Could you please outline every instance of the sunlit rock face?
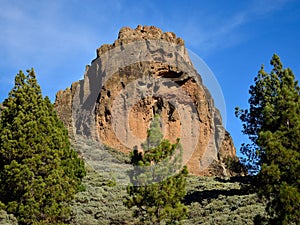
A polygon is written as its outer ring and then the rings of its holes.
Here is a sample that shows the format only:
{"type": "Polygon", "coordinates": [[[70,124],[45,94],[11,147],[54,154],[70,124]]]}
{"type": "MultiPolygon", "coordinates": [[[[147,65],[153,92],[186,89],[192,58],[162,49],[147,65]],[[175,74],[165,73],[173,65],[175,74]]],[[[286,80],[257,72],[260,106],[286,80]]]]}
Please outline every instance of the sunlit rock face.
{"type": "Polygon", "coordinates": [[[215,108],[213,100],[207,88],[203,85],[201,77],[194,68],[184,44],[183,40],[171,32],[164,32],[153,26],[139,26],[135,29],[124,27],[119,32],[118,39],[112,44],[106,44],[97,49],[97,56],[86,69],[84,79],[73,83],[71,87],[57,93],[55,107],[60,117],[67,127],[70,134],[71,139],[75,140],[78,135],[101,143],[128,154],[134,148],[141,148],[141,143],[145,142],[150,124],[155,114],[160,114],[161,126],[164,137],[172,142],[179,138],[183,149],[183,161],[188,167],[190,173],[197,175],[213,175],[222,176],[232,174],[221,161],[227,157],[236,158],[235,148],[228,132],[224,129],[219,111],[215,108]]]}

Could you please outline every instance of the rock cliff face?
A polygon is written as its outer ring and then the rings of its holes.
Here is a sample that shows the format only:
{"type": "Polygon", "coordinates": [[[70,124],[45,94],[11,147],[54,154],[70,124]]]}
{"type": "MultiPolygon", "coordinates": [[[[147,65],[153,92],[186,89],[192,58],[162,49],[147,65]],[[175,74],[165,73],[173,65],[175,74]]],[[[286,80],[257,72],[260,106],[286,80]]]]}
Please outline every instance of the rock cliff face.
{"type": "Polygon", "coordinates": [[[140,148],[141,143],[145,141],[149,125],[155,114],[160,114],[162,129],[165,138],[169,139],[173,142],[179,137],[184,151],[183,160],[187,165],[190,173],[198,175],[227,175],[232,172],[224,165],[223,160],[229,157],[236,159],[235,147],[228,132],[224,129],[219,111],[214,106],[213,100],[209,92],[202,82],[201,77],[194,68],[192,63],[184,46],[184,41],[173,33],[169,32],[164,33],[158,28],[151,26],[139,26],[135,29],[125,27],[120,30],[118,38],[113,44],[102,45],[97,51],[97,56],[86,69],[83,80],[73,83],[71,87],[57,93],[55,107],[60,117],[68,128],[71,138],[76,141],[77,135],[100,142],[125,153],[129,153],[134,147],[140,148]]]}

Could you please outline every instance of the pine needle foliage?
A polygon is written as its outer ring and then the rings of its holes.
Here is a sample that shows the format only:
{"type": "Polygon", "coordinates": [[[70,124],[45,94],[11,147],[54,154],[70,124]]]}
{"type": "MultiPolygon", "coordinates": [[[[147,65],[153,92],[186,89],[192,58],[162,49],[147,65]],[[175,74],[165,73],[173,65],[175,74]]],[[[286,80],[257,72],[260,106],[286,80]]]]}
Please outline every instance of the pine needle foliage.
{"type": "Polygon", "coordinates": [[[160,130],[160,117],[156,114],[150,126],[147,140],[143,145],[143,152],[138,152],[138,150],[134,150],[131,155],[131,162],[135,168],[131,175],[131,183],[127,188],[128,195],[124,202],[127,207],[134,209],[134,216],[139,218],[141,224],[176,224],[178,223],[187,216],[187,208],[182,202],[182,201],[186,194],[186,177],[188,173],[186,166],[182,167],[182,149],[180,148],[179,139],[176,144],[172,144],[167,140],[162,140],[163,136],[160,130]]]}
{"type": "Polygon", "coordinates": [[[9,93],[8,98],[3,101],[0,122],[0,200],[5,206],[6,211],[15,215],[20,224],[61,224],[69,217],[70,209],[68,205],[75,195],[81,188],[81,180],[85,175],[84,163],[70,146],[67,132],[62,123],[58,118],[48,97],[43,98],[41,89],[37,82],[35,73],[33,69],[27,71],[27,76],[21,71],[15,76],[15,85],[9,93]]]}
{"type": "Polygon", "coordinates": [[[251,86],[249,92],[251,96],[249,99],[250,109],[242,110],[237,109],[236,114],[243,123],[243,132],[248,135],[253,145],[244,145],[242,151],[258,172],[259,195],[265,197],[268,201],[267,210],[271,218],[270,224],[300,224],[300,88],[291,69],[283,67],[278,55],[274,54],[270,63],[273,68],[270,73],[266,72],[262,66],[255,80],[255,85],[251,86]]]}

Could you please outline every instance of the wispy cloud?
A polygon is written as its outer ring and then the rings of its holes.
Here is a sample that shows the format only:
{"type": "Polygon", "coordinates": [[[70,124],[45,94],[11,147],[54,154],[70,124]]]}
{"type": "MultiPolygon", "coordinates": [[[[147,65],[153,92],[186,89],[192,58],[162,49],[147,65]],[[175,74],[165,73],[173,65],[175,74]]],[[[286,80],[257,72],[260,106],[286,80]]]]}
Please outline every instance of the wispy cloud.
{"type": "MultiPolygon", "coordinates": [[[[34,57],[55,55],[55,60],[62,60],[64,54],[74,49],[88,49],[87,52],[96,47],[90,43],[100,42],[99,30],[105,27],[111,31],[111,26],[124,22],[128,22],[135,23],[133,13],[138,19],[137,23],[147,21],[161,21],[171,28],[177,26],[174,24],[182,23],[182,36],[190,45],[198,47],[206,51],[221,47],[231,46],[247,38],[237,31],[244,25],[256,20],[262,19],[279,10],[290,1],[284,0],[270,0],[264,1],[256,0],[245,3],[243,8],[228,15],[224,7],[216,13],[206,12],[202,10],[202,5],[197,3],[192,3],[198,8],[199,13],[192,15],[187,14],[185,18],[179,16],[169,19],[172,11],[180,12],[182,8],[169,5],[170,10],[165,14],[163,7],[159,4],[149,3],[144,6],[138,5],[137,9],[134,4],[124,3],[121,1],[115,0],[109,3],[94,1],[88,1],[85,4],[80,1],[50,1],[5,1],[1,0],[0,25],[0,48],[3,56],[15,62],[22,61],[26,61],[26,57],[19,57],[25,55],[34,57]],[[155,18],[150,16],[155,14],[155,18]],[[94,25],[100,27],[91,27],[94,25]]],[[[114,27],[115,31],[121,27],[114,27]]],[[[104,30],[101,34],[105,34],[104,30]]]]}
{"type": "Polygon", "coordinates": [[[217,48],[221,48],[228,47],[238,44],[246,40],[249,34],[244,34],[238,31],[243,26],[252,22],[261,20],[282,9],[287,3],[292,2],[289,0],[278,0],[273,1],[269,0],[265,1],[254,0],[245,4],[243,9],[236,11],[228,16],[219,12],[212,15],[206,15],[202,17],[211,19],[204,19],[196,24],[195,23],[196,20],[193,20],[185,26],[185,35],[191,46],[199,48],[205,52],[211,52],[217,48]]]}
{"type": "MultiPolygon", "coordinates": [[[[35,4],[19,3],[14,5],[13,1],[7,1],[1,4],[0,23],[1,32],[0,39],[0,49],[6,53],[6,57],[11,57],[15,60],[26,60],[26,55],[39,57],[39,55],[45,55],[57,52],[62,53],[71,49],[75,46],[85,47],[86,44],[90,42],[88,40],[91,36],[89,30],[77,23],[71,27],[70,21],[66,21],[64,10],[64,5],[58,5],[56,1],[39,2],[35,4]]],[[[56,55],[56,57],[61,57],[60,55],[56,55]]]]}
{"type": "MultiPolygon", "coordinates": [[[[63,0],[44,1],[0,0],[1,9],[0,14],[0,76],[4,77],[3,70],[7,74],[10,68],[12,77],[19,69],[26,69],[32,66],[38,66],[46,81],[55,80],[62,86],[67,86],[73,81],[80,78],[86,65],[95,57],[95,50],[100,44],[112,42],[116,37],[118,30],[123,26],[135,26],[139,24],[156,25],[168,31],[173,31],[186,40],[187,46],[194,47],[207,53],[212,52],[216,49],[235,45],[247,39],[247,35],[239,32],[244,25],[264,18],[284,7],[290,1],[270,0],[265,1],[255,0],[246,3],[242,2],[243,7],[236,9],[231,5],[231,14],[227,13],[226,3],[221,7],[215,6],[211,8],[207,7],[206,3],[200,3],[196,1],[191,1],[179,7],[171,1],[142,1],[137,2],[116,0],[108,1],[93,0],[85,1],[75,0],[71,1],[63,0]]],[[[6,84],[7,80],[13,80],[13,77],[0,80],[1,84],[6,84]]]]}
{"type": "Polygon", "coordinates": [[[83,10],[80,6],[77,11],[71,9],[66,1],[17,1],[0,1],[1,8],[0,15],[0,66],[1,86],[11,87],[15,75],[19,69],[25,70],[31,67],[35,67],[41,85],[48,88],[43,88],[47,94],[53,97],[55,92],[59,89],[65,88],[80,77],[84,70],[84,66],[95,56],[94,50],[97,46],[96,45],[97,30],[88,26],[87,21],[82,21],[75,15],[83,10]]]}

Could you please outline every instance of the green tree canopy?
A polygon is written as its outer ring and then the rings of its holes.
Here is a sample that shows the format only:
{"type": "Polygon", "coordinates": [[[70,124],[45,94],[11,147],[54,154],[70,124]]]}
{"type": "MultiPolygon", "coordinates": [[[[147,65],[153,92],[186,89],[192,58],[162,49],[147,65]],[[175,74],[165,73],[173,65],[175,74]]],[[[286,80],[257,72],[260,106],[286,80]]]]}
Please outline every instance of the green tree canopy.
{"type": "Polygon", "coordinates": [[[85,174],[84,164],[77,154],[70,146],[67,132],[62,123],[58,118],[48,97],[43,98],[40,87],[37,82],[34,70],[27,70],[27,76],[21,71],[15,76],[15,86],[10,92],[8,98],[4,100],[0,120],[0,199],[5,205],[7,213],[13,213],[18,219],[21,224],[55,224],[64,221],[69,215],[70,210],[68,204],[73,198],[75,194],[80,188],[81,180],[85,174]]]}
{"type": "Polygon", "coordinates": [[[131,161],[135,168],[134,169],[131,175],[131,182],[133,183],[128,186],[127,191],[129,195],[125,201],[125,205],[130,208],[135,206],[135,216],[139,217],[143,224],[148,223],[160,224],[163,220],[167,224],[174,224],[187,216],[187,207],[181,202],[186,194],[186,177],[188,173],[186,166],[182,167],[182,149],[180,148],[179,139],[176,144],[172,144],[167,140],[162,140],[163,136],[160,130],[160,118],[156,114],[153,121],[150,125],[147,141],[142,145],[144,152],[138,152],[138,150],[134,150],[131,155],[131,161]]]}
{"type": "Polygon", "coordinates": [[[272,224],[277,224],[300,223],[300,154],[300,88],[291,69],[287,68],[284,69],[279,57],[276,54],[272,56],[271,64],[273,68],[270,73],[265,72],[263,65],[255,79],[255,85],[251,86],[249,92],[251,96],[249,99],[250,108],[245,110],[236,109],[236,115],[240,118],[243,123],[243,132],[248,135],[252,143],[243,146],[242,151],[247,157],[250,163],[255,166],[255,172],[260,169],[258,174],[259,188],[259,194],[266,197],[269,201],[267,209],[272,219],[272,224]]]}

